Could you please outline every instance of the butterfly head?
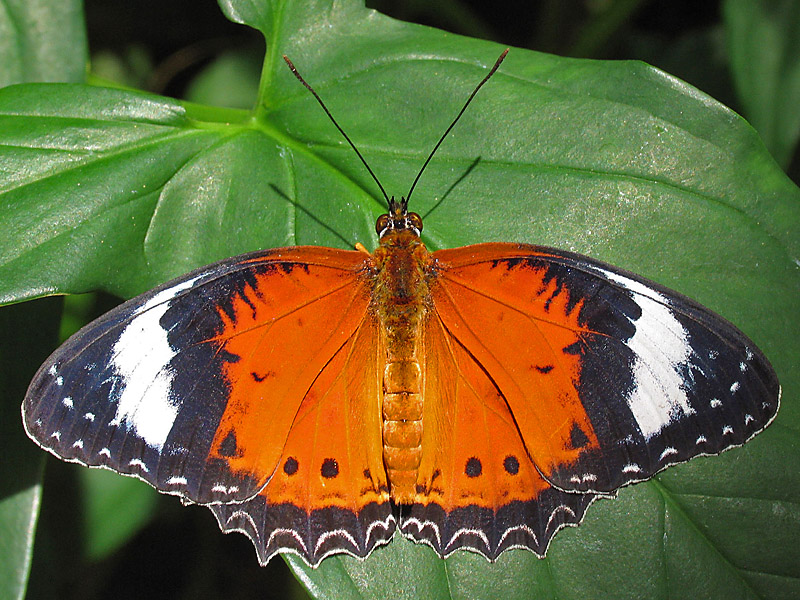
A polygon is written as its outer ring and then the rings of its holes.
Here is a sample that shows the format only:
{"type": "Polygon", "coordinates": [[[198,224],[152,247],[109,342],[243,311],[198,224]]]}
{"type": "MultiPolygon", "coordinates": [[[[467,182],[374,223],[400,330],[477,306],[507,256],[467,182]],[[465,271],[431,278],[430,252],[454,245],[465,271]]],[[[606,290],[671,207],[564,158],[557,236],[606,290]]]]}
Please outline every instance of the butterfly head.
{"type": "Polygon", "coordinates": [[[376,222],[376,231],[381,239],[390,231],[410,231],[418,237],[423,229],[422,219],[419,214],[407,210],[408,202],[406,198],[401,197],[399,201],[392,196],[389,201],[389,206],[388,213],[381,215],[376,222]]]}

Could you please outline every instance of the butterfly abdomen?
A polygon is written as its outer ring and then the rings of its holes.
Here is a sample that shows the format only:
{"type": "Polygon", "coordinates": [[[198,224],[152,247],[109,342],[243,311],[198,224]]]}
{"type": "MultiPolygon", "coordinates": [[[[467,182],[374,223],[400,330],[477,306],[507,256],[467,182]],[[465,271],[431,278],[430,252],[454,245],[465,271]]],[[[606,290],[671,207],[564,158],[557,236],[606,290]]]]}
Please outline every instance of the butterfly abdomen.
{"type": "Polygon", "coordinates": [[[419,360],[419,344],[428,298],[424,274],[429,254],[417,236],[409,231],[387,233],[381,240],[381,245],[374,255],[377,273],[374,306],[385,335],[386,361],[383,376],[382,432],[384,464],[390,485],[392,499],[398,504],[408,504],[413,502],[422,453],[423,411],[422,381],[423,375],[419,360]]]}
{"type": "Polygon", "coordinates": [[[423,399],[421,393],[421,376],[419,363],[412,360],[406,360],[387,363],[384,373],[383,425],[383,449],[384,459],[393,499],[399,503],[410,503],[413,497],[422,453],[422,419],[423,399]]]}

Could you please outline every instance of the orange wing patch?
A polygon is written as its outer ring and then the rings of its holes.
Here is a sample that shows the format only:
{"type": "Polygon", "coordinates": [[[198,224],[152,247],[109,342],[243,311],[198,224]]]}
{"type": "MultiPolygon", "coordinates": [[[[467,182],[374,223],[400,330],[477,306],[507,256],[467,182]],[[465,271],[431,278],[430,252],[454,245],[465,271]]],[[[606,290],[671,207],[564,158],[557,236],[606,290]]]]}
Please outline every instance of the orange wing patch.
{"type": "Polygon", "coordinates": [[[448,510],[470,504],[494,510],[514,500],[529,500],[549,486],[540,476],[529,459],[513,417],[503,397],[482,367],[444,327],[441,321],[434,318],[425,331],[425,394],[422,462],[420,468],[416,501],[422,504],[436,503],[448,510]]]}
{"type": "MultiPolygon", "coordinates": [[[[329,250],[321,248],[299,248],[275,257],[226,305],[217,309],[224,328],[209,341],[225,359],[222,374],[229,387],[229,398],[212,443],[209,460],[221,460],[231,472],[251,481],[249,495],[256,493],[275,472],[290,430],[307,392],[334,355],[354,334],[364,319],[369,299],[366,287],[358,278],[363,259],[362,253],[329,250]]],[[[242,497],[242,490],[220,490],[242,497]]]]}
{"type": "Polygon", "coordinates": [[[370,502],[386,502],[388,498],[388,485],[381,460],[382,452],[380,402],[381,394],[378,364],[384,357],[374,321],[366,317],[358,330],[336,353],[324,368],[306,394],[294,421],[280,460],[280,467],[261,493],[271,504],[291,503],[309,510],[326,506],[336,506],[357,512],[370,502]]]}
{"type": "Polygon", "coordinates": [[[240,530],[252,538],[263,565],[278,551],[296,552],[314,566],[330,553],[344,551],[357,556],[366,556],[378,544],[388,542],[397,527],[389,498],[389,487],[382,461],[380,366],[385,359],[385,351],[375,323],[368,315],[362,315],[362,322],[322,369],[302,398],[273,476],[255,498],[243,504],[219,504],[210,506],[224,531],[240,530]]]}
{"type": "Polygon", "coordinates": [[[596,496],[592,494],[572,494],[556,490],[543,478],[530,458],[516,422],[503,395],[485,368],[444,325],[437,315],[432,315],[425,332],[423,344],[425,359],[425,394],[422,462],[420,466],[415,504],[404,509],[400,526],[403,533],[415,540],[431,545],[440,555],[447,556],[459,548],[475,550],[492,559],[508,548],[530,548],[543,557],[551,538],[562,526],[580,523],[586,509],[596,496]]]}
{"type": "Polygon", "coordinates": [[[504,405],[524,441],[526,451],[540,473],[546,477],[556,468],[577,460],[585,450],[598,447],[598,441],[578,395],[576,383],[580,373],[579,349],[585,337],[593,332],[579,318],[584,299],[575,297],[555,279],[547,277],[547,271],[520,260],[512,244],[485,244],[478,253],[474,247],[439,251],[433,255],[438,267],[437,276],[431,284],[431,291],[438,316],[447,332],[468,350],[499,391],[504,405]]]}

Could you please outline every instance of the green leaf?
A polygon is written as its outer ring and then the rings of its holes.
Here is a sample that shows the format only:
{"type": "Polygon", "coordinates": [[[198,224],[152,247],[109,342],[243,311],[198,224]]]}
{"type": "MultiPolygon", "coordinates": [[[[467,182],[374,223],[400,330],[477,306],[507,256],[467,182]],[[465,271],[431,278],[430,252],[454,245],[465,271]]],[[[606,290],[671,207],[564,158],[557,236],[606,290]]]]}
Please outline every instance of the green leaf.
{"type": "Polygon", "coordinates": [[[746,115],[752,123],[777,161],[784,166],[788,165],[795,151],[800,134],[800,111],[796,110],[800,102],[800,4],[794,0],[726,0],[723,13],[728,36],[728,47],[734,81],[746,115]]]}
{"type": "MultiPolygon", "coordinates": [[[[525,551],[509,551],[495,563],[462,551],[443,562],[428,548],[397,539],[365,560],[334,556],[315,570],[291,561],[298,576],[317,597],[497,597],[518,598],[791,596],[798,591],[798,548],[783,541],[800,535],[800,483],[787,474],[799,472],[798,428],[800,276],[800,192],[779,169],[749,125],[728,109],[684,83],[641,63],[574,60],[513,49],[500,71],[480,93],[426,171],[410,202],[425,219],[424,240],[431,249],[495,240],[542,243],[584,253],[637,272],[693,297],[742,327],[770,357],[784,386],[783,408],[773,426],[744,448],[670,469],[653,481],[623,490],[618,499],[597,501],[580,527],[559,532],[543,561],[525,551]]],[[[386,207],[377,187],[308,92],[290,74],[279,56],[288,54],[358,146],[391,194],[404,195],[429,151],[503,47],[387,19],[352,0],[283,3],[228,0],[220,4],[232,19],[261,29],[268,45],[254,112],[226,110],[137,93],[80,86],[20,86],[0,91],[0,206],[5,226],[0,245],[0,299],[14,301],[50,293],[103,289],[128,297],[201,264],[256,248],[302,243],[350,248],[358,240],[374,248],[374,219],[386,207]]]]}
{"type": "Polygon", "coordinates": [[[83,3],[79,0],[1,0],[0,5],[0,87],[15,83],[42,81],[54,82],[59,81],[83,82],[86,73],[87,47],[85,28],[83,18],[83,3]]]}

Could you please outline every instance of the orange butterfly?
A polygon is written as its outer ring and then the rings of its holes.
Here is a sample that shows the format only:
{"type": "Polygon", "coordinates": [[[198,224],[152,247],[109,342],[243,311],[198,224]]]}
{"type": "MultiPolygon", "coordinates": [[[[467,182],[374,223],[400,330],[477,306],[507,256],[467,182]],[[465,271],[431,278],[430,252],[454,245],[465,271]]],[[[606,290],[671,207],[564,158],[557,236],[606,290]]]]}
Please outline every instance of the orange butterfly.
{"type": "MultiPolygon", "coordinates": [[[[341,552],[364,557],[398,531],[446,556],[463,547],[493,559],[508,548],[528,548],[541,557],[559,528],[580,523],[590,502],[629,483],[644,480],[669,465],[743,444],[770,423],[778,411],[780,387],[768,360],[740,330],[692,300],[645,279],[584,256],[538,246],[497,242],[429,253],[420,239],[422,218],[407,209],[407,198],[387,198],[389,211],[376,222],[381,244],[374,253],[314,247],[273,249],[228,259],[195,271],[121,305],[78,332],[50,357],[34,378],[22,407],[26,431],[38,444],[63,459],[133,475],[184,501],[209,505],[224,531],[240,530],[252,538],[262,565],[278,552],[294,552],[314,567],[329,554],[341,552]]],[[[459,113],[501,64],[504,52],[459,113]]],[[[457,116],[427,159],[425,166],[457,120],[457,116]]]]}

